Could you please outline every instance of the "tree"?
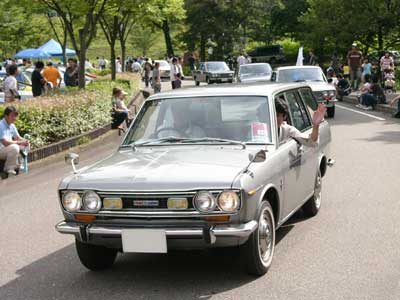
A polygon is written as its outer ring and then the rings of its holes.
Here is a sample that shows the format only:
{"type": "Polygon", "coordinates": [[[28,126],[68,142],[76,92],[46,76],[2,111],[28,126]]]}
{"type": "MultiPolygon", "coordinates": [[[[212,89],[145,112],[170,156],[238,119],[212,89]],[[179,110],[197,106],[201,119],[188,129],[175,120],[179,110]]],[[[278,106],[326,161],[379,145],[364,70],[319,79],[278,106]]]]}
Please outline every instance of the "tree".
{"type": "Polygon", "coordinates": [[[85,70],[86,52],[96,34],[97,26],[100,18],[104,13],[107,0],[40,0],[51,9],[57,12],[57,13],[63,21],[67,29],[70,39],[79,59],[79,88],[85,88],[85,70]]]}
{"type": "Polygon", "coordinates": [[[66,26],[62,18],[59,17],[56,12],[52,11],[48,11],[46,14],[49,23],[55,37],[59,44],[61,45],[62,49],[62,50],[63,63],[65,67],[67,63],[66,53],[68,33],[66,26]],[[59,32],[61,29],[61,35],[59,32]]]}

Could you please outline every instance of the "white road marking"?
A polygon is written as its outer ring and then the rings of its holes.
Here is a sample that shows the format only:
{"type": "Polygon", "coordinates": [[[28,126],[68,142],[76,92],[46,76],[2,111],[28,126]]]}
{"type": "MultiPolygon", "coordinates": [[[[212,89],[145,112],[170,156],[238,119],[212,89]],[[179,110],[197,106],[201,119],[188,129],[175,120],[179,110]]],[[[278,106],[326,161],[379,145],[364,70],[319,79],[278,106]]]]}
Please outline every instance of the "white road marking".
{"type": "Polygon", "coordinates": [[[353,109],[339,105],[336,104],[336,107],[340,107],[339,108],[353,112],[366,116],[376,119],[380,121],[385,121],[386,119],[379,117],[376,116],[371,114],[366,113],[353,109]]]}

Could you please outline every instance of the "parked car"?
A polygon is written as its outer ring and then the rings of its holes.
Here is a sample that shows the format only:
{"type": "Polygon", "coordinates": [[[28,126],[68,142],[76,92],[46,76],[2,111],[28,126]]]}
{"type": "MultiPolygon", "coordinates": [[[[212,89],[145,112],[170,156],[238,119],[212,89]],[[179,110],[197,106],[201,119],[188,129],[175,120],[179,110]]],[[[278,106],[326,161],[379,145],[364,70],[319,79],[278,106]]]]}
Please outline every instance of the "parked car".
{"type": "Polygon", "coordinates": [[[75,170],[80,156],[73,154],[66,155],[66,161],[73,164],[74,173],[62,180],[58,192],[64,220],[56,225],[58,232],[74,235],[78,255],[82,264],[93,271],[112,267],[118,252],[165,253],[174,248],[187,249],[200,249],[216,247],[240,247],[242,251],[241,257],[251,273],[263,275],[271,265],[275,247],[275,231],[301,207],[307,216],[316,216],[321,206],[321,188],[322,178],[331,164],[329,148],[331,137],[330,128],[325,120],[321,125],[318,147],[304,148],[292,139],[279,144],[275,107],[275,99],[286,99],[289,109],[288,121],[306,134],[312,131],[312,111],[318,106],[310,88],[304,84],[264,84],[260,85],[239,85],[186,89],[153,95],[146,100],[119,148],[113,155],[90,166],[75,170]]]}
{"type": "Polygon", "coordinates": [[[333,118],[335,114],[335,102],[337,102],[337,93],[336,89],[333,85],[328,83],[327,79],[323,72],[321,68],[317,66],[289,66],[287,67],[280,67],[275,70],[272,75],[271,80],[277,82],[306,82],[311,88],[318,102],[326,104],[327,108],[327,114],[329,118],[333,118]]]}
{"type": "MultiPolygon", "coordinates": [[[[18,91],[21,97],[21,101],[26,100],[33,97],[32,90],[32,83],[30,79],[25,72],[20,72],[17,78],[18,86],[18,91]]],[[[1,70],[0,73],[0,103],[4,103],[5,101],[4,93],[2,90],[2,85],[3,81],[7,75],[5,71],[6,70],[1,70]]]]}
{"type": "Polygon", "coordinates": [[[277,63],[286,61],[286,59],[283,48],[281,45],[272,45],[270,46],[266,46],[258,47],[248,52],[248,54],[251,58],[251,62],[253,63],[260,62],[267,62],[273,64],[273,65],[277,63]]]}
{"type": "Polygon", "coordinates": [[[165,60],[155,60],[154,63],[159,62],[160,64],[160,77],[166,79],[170,80],[170,70],[171,68],[169,63],[165,60]]]}
{"type": "Polygon", "coordinates": [[[270,81],[272,73],[272,69],[270,65],[267,63],[251,63],[253,64],[248,64],[240,65],[238,70],[237,81],[240,82],[246,83],[253,82],[258,82],[262,81],[266,82],[270,81]]]}
{"type": "Polygon", "coordinates": [[[193,80],[194,80],[197,86],[200,85],[200,82],[205,82],[209,84],[216,83],[228,83],[226,82],[232,83],[234,76],[234,71],[231,71],[225,62],[221,61],[211,61],[209,62],[204,62],[200,63],[198,69],[192,71],[193,80]]]}

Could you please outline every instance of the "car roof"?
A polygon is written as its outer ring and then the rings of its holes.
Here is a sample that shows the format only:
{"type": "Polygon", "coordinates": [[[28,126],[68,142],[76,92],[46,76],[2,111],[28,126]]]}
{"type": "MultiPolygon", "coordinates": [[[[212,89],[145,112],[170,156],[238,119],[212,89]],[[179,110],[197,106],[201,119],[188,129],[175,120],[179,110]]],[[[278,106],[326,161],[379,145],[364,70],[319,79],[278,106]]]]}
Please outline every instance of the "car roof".
{"type": "Polygon", "coordinates": [[[204,62],[200,62],[205,64],[210,63],[227,63],[224,61],[208,61],[204,62]]]}
{"type": "Polygon", "coordinates": [[[317,69],[321,70],[322,69],[318,66],[287,66],[283,67],[279,67],[275,69],[278,71],[282,70],[299,69],[317,69]]]}
{"type": "Polygon", "coordinates": [[[176,89],[171,91],[155,94],[148,98],[148,100],[171,98],[197,97],[206,96],[238,96],[242,95],[251,96],[270,96],[275,93],[297,88],[305,87],[309,88],[308,84],[302,83],[251,83],[247,84],[238,83],[234,84],[221,84],[217,86],[208,87],[210,86],[176,89]]]}
{"type": "Polygon", "coordinates": [[[263,65],[269,65],[270,67],[270,64],[268,63],[249,63],[247,64],[243,64],[238,67],[248,66],[263,65]]]}

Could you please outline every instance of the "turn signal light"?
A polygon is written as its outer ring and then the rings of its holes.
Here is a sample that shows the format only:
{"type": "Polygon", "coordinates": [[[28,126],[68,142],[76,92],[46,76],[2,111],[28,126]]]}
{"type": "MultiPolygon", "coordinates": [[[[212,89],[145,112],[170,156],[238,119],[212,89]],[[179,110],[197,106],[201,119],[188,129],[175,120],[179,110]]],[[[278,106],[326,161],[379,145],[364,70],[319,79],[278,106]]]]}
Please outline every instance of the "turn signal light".
{"type": "Polygon", "coordinates": [[[76,220],[84,222],[92,222],[92,221],[96,220],[96,216],[92,215],[76,214],[74,216],[76,220]]]}
{"type": "Polygon", "coordinates": [[[211,217],[206,217],[205,219],[206,221],[221,222],[229,221],[230,220],[230,216],[209,216],[211,217]]]}

